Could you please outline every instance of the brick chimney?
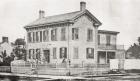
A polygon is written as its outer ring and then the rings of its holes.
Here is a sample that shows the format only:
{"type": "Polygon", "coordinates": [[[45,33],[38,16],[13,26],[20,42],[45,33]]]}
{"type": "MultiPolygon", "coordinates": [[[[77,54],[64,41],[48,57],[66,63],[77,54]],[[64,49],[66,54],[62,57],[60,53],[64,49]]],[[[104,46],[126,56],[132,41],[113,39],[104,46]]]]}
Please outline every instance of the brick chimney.
{"type": "Polygon", "coordinates": [[[86,2],[82,2],[84,1],[80,2],[80,10],[83,11],[86,9],[86,2]]]}
{"type": "Polygon", "coordinates": [[[39,10],[39,19],[46,17],[45,16],[45,11],[41,10],[39,10]]]}
{"type": "Polygon", "coordinates": [[[9,42],[8,37],[2,37],[2,43],[7,42],[8,43],[9,42]]]}

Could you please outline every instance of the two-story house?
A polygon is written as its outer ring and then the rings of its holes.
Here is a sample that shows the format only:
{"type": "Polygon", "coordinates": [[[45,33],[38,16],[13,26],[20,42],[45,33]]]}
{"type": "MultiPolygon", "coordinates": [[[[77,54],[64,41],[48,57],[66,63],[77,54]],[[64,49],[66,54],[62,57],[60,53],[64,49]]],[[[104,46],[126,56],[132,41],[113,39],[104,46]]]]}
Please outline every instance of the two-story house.
{"type": "Polygon", "coordinates": [[[103,64],[108,63],[109,59],[116,58],[116,37],[118,33],[119,32],[112,31],[98,30],[98,28],[102,23],[90,12],[86,9],[86,3],[84,2],[80,2],[80,11],[77,11],[58,15],[45,17],[45,12],[41,10],[39,12],[39,18],[33,22],[29,24],[24,27],[26,29],[27,33],[27,51],[28,49],[27,60],[39,59],[37,60],[43,63],[61,63],[67,61],[71,61],[69,62],[73,64],[75,63],[79,64],[84,63],[103,64]]]}

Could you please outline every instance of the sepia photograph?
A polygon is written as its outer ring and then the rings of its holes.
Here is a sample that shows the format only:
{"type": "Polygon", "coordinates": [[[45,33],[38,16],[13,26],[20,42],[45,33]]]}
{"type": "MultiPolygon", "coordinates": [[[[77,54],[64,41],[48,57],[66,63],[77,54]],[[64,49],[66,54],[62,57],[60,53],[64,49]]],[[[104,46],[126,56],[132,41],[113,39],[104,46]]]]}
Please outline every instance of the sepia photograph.
{"type": "Polygon", "coordinates": [[[0,81],[140,81],[140,22],[140,0],[1,0],[0,5],[0,81]]]}

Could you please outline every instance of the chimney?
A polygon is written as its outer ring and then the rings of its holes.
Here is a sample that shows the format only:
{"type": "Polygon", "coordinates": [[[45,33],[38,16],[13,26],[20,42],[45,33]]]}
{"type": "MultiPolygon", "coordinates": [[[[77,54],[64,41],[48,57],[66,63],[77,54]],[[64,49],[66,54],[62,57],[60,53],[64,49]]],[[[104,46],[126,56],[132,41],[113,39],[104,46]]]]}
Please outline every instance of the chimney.
{"type": "Polygon", "coordinates": [[[86,2],[82,2],[84,1],[80,2],[80,10],[83,11],[86,9],[86,2]]]}
{"type": "Polygon", "coordinates": [[[45,11],[41,10],[39,10],[39,19],[46,17],[45,16],[45,11]]]}
{"type": "Polygon", "coordinates": [[[7,42],[8,44],[9,40],[8,42],[8,37],[2,37],[2,43],[7,42]]]}

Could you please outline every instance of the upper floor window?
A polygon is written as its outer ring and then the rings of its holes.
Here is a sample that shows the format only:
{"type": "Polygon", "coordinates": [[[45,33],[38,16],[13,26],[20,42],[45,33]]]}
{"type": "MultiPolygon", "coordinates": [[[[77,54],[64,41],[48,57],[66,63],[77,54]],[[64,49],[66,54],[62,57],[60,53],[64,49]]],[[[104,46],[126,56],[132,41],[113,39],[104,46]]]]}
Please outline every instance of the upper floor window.
{"type": "Polygon", "coordinates": [[[39,34],[40,33],[36,32],[36,42],[39,42],[39,34]]]}
{"type": "Polygon", "coordinates": [[[110,45],[111,43],[111,36],[110,35],[106,35],[106,45],[110,45]]]}
{"type": "Polygon", "coordinates": [[[53,59],[57,59],[56,52],[56,48],[53,48],[53,59]]]}
{"type": "Polygon", "coordinates": [[[98,35],[98,45],[100,45],[100,35],[98,35]]]}
{"type": "Polygon", "coordinates": [[[57,39],[57,29],[52,29],[51,32],[51,39],[52,41],[56,41],[57,39]]]}
{"type": "Polygon", "coordinates": [[[72,40],[76,40],[79,39],[79,34],[78,36],[79,32],[79,29],[77,28],[72,28],[72,40]]]}
{"type": "Polygon", "coordinates": [[[61,28],[61,40],[64,41],[66,40],[66,28],[61,28]]]}
{"type": "Polygon", "coordinates": [[[94,57],[94,48],[88,48],[86,49],[87,53],[86,55],[87,59],[95,58],[94,57]]]}
{"type": "Polygon", "coordinates": [[[35,42],[35,32],[33,32],[33,42],[35,42]]]}
{"type": "Polygon", "coordinates": [[[87,32],[87,41],[93,41],[93,30],[92,29],[88,29],[87,32]]]}
{"type": "Polygon", "coordinates": [[[32,40],[31,36],[31,32],[29,32],[28,35],[28,42],[31,42],[31,38],[32,40]]]}
{"type": "Polygon", "coordinates": [[[49,41],[49,30],[44,30],[43,33],[43,41],[49,41]]]}
{"type": "Polygon", "coordinates": [[[60,47],[60,58],[67,58],[67,48],[66,47],[62,47],[61,49],[60,47]]]}
{"type": "Polygon", "coordinates": [[[73,52],[74,52],[73,55],[74,53],[73,57],[74,59],[78,59],[79,58],[78,51],[78,47],[74,47],[73,52]]]}

